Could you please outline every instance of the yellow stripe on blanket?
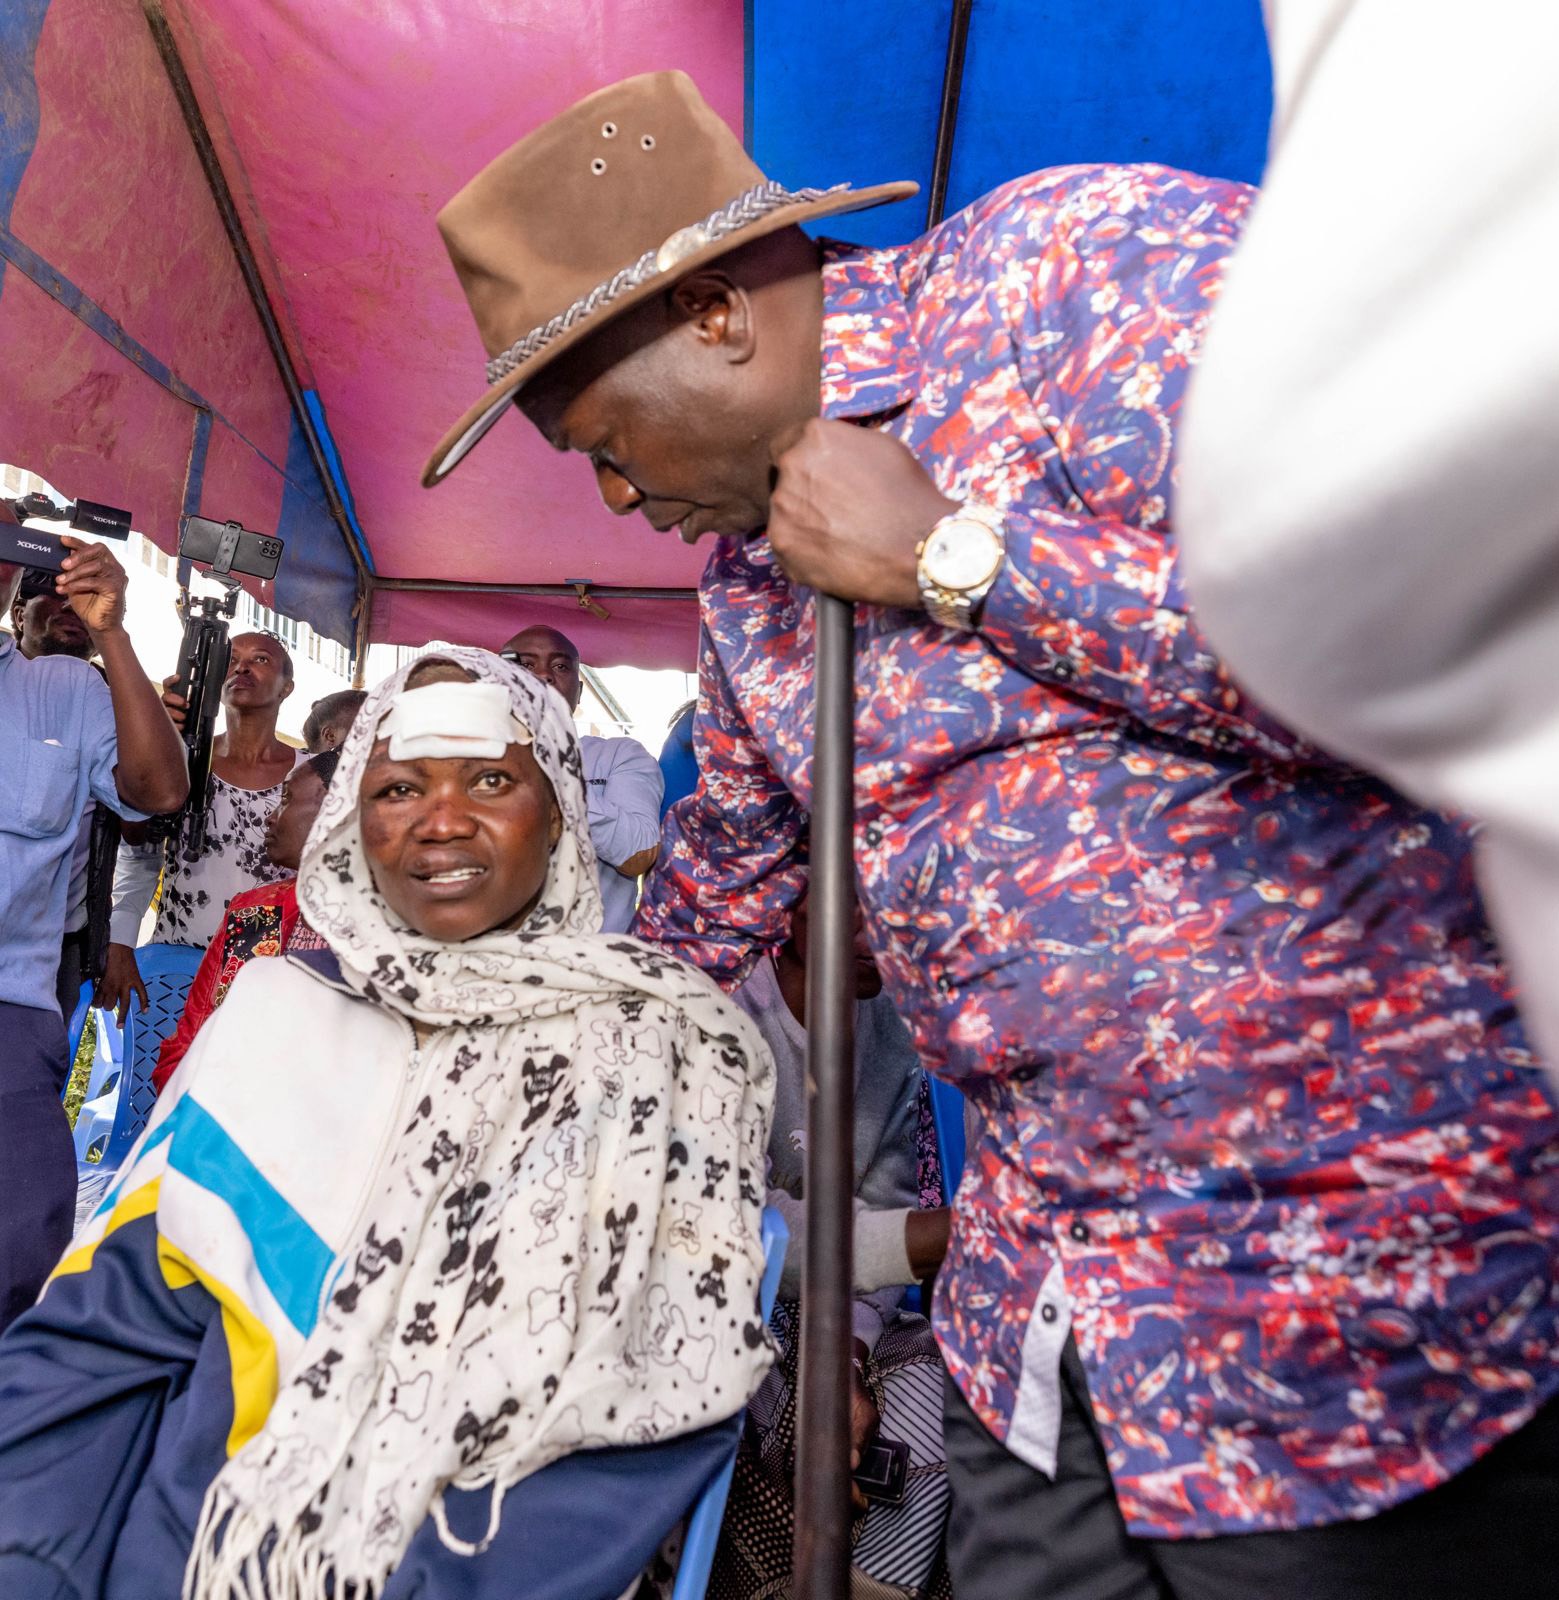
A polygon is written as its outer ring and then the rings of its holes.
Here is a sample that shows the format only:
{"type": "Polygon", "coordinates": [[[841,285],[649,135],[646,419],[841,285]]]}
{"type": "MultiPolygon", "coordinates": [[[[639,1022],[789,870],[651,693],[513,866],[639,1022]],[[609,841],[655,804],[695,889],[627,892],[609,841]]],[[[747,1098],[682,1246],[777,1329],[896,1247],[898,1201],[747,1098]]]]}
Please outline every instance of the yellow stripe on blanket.
{"type": "Polygon", "coordinates": [[[95,1252],[108,1235],[130,1222],[154,1213],[157,1209],[160,1186],[160,1175],[120,1199],[97,1235],[66,1254],[51,1275],[51,1279],[90,1270],[95,1252]]]}
{"type": "Polygon", "coordinates": [[[278,1362],[274,1339],[254,1311],[231,1289],[200,1266],[183,1251],[159,1235],[158,1256],[164,1279],[173,1290],[197,1283],[213,1296],[221,1307],[224,1333],[229,1353],[233,1396],[233,1415],[227,1443],[229,1459],[260,1431],[274,1402],[278,1388],[278,1362]]]}

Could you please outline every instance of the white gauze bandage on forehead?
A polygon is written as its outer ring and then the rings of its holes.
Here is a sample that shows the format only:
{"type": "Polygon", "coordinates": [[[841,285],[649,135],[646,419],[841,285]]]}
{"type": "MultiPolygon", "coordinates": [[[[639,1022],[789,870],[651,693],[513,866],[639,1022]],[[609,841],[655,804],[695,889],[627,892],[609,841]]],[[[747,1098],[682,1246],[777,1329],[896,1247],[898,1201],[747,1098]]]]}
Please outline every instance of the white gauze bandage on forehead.
{"type": "Polygon", "coordinates": [[[390,739],[389,756],[394,760],[500,757],[510,744],[532,745],[533,733],[514,715],[506,688],[494,683],[446,681],[403,692],[378,725],[378,735],[390,739]]]}

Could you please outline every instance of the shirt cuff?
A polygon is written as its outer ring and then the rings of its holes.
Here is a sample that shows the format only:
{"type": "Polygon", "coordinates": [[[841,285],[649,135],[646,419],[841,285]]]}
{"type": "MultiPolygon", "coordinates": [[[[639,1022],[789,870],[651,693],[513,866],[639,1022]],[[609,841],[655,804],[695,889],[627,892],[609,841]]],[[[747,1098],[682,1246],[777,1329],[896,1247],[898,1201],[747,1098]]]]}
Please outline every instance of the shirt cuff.
{"type": "Polygon", "coordinates": [[[135,947],[138,943],[141,925],[155,897],[164,851],[159,843],[138,845],[121,844],[113,889],[113,907],[110,918],[110,941],[135,947]]]}
{"type": "Polygon", "coordinates": [[[858,1292],[913,1284],[917,1279],[908,1257],[906,1231],[908,1209],[858,1210],[854,1219],[854,1286],[858,1292]]]}
{"type": "Polygon", "coordinates": [[[885,1327],[885,1319],[880,1309],[869,1299],[856,1298],[852,1303],[852,1336],[866,1346],[868,1352],[873,1350],[885,1327]]]}

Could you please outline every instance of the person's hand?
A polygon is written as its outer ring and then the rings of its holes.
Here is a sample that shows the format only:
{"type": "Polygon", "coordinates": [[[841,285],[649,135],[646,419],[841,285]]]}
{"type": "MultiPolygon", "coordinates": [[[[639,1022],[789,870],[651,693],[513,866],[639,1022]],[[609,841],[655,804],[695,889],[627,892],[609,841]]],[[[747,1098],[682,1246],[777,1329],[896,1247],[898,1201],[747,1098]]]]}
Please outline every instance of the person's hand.
{"type": "Polygon", "coordinates": [[[771,497],[767,535],[789,578],[846,600],[919,610],[921,603],[916,575],[918,547],[936,523],[959,505],[941,493],[927,471],[907,447],[889,435],[861,426],[832,420],[814,419],[778,442],[773,455],[777,476],[771,497]]]}
{"type": "Polygon", "coordinates": [[[633,879],[641,878],[652,869],[658,856],[658,844],[653,844],[631,856],[613,869],[623,877],[633,879]]]}
{"type": "MultiPolygon", "coordinates": [[[[880,1414],[865,1381],[862,1366],[868,1355],[863,1342],[855,1340],[855,1359],[851,1367],[850,1443],[852,1473],[859,1469],[865,1450],[876,1437],[880,1424],[880,1414]]],[[[870,1503],[859,1487],[851,1480],[851,1506],[857,1514],[866,1511],[870,1503]]]]}
{"type": "Polygon", "coordinates": [[[104,973],[94,987],[94,1004],[103,1009],[115,1010],[117,1024],[122,1029],[127,1018],[132,992],[138,996],[143,1013],[149,1009],[148,997],[131,946],[111,942],[108,947],[104,973]]]}
{"type": "Polygon", "coordinates": [[[64,598],[93,635],[101,635],[121,628],[124,620],[127,576],[123,567],[105,545],[86,541],[70,535],[62,535],[61,542],[74,553],[64,559],[55,589],[64,598]]]}
{"type": "Polygon", "coordinates": [[[908,1212],[906,1219],[906,1253],[917,1280],[924,1280],[935,1275],[941,1267],[949,1243],[951,1210],[948,1206],[908,1212]]]}
{"type": "Polygon", "coordinates": [[[182,733],[186,720],[188,705],[188,700],[174,689],[180,675],[176,672],[167,676],[161,681],[162,695],[162,703],[175,727],[182,733]]]}

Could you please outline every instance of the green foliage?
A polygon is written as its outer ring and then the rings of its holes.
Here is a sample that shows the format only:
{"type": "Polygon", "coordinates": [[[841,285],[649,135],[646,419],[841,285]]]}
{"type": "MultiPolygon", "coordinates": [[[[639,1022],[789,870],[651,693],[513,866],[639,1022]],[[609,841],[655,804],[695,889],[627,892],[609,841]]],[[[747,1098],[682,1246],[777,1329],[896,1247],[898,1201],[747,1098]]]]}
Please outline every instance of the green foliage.
{"type": "Polygon", "coordinates": [[[97,1031],[96,1012],[89,1011],[72,1068],[64,1103],[70,1125],[74,1129],[85,1095],[95,1055],[97,1031]]]}

